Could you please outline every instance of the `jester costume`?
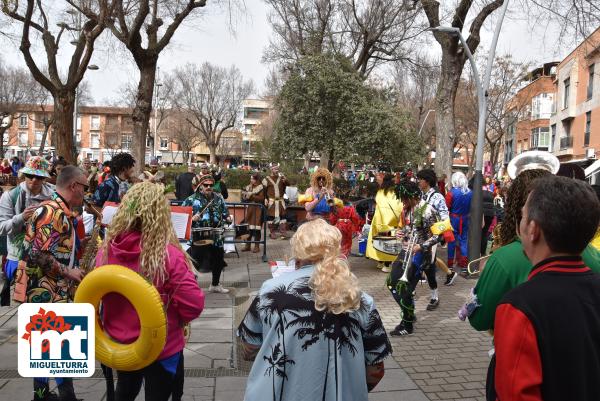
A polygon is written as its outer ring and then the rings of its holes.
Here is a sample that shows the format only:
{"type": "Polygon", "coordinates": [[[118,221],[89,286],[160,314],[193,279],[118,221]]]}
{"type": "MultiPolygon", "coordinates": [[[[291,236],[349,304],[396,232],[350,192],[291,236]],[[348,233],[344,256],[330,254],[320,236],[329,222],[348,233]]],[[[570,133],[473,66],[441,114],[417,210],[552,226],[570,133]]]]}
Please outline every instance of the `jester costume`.
{"type": "Polygon", "coordinates": [[[467,239],[469,228],[469,215],[472,195],[472,191],[467,189],[466,191],[460,188],[452,188],[446,195],[446,202],[449,211],[451,224],[455,234],[455,241],[448,243],[448,267],[452,269],[454,265],[456,248],[459,248],[460,255],[456,255],[457,265],[463,269],[467,269],[468,257],[467,239]]]}
{"type": "Polygon", "coordinates": [[[359,233],[364,223],[363,219],[358,215],[353,205],[349,205],[341,208],[338,207],[334,208],[334,212],[330,216],[330,223],[339,229],[342,234],[341,249],[342,254],[348,256],[350,252],[352,244],[352,238],[354,233],[359,233]]]}
{"type": "MultiPolygon", "coordinates": [[[[404,202],[405,208],[401,217],[404,226],[403,249],[394,262],[386,284],[394,299],[400,305],[402,317],[401,322],[390,335],[403,335],[412,334],[415,319],[413,294],[423,272],[426,274],[432,295],[428,311],[439,305],[436,276],[436,266],[432,259],[432,248],[437,244],[448,238],[447,232],[452,232],[448,220],[442,220],[438,211],[425,200],[419,200],[416,206],[410,207],[409,202],[404,202]],[[412,252],[412,256],[405,267],[404,261],[407,257],[406,252],[412,252]],[[418,245],[419,249],[415,252],[408,249],[410,244],[414,246],[418,245]],[[401,280],[407,268],[406,280],[401,280]]],[[[415,193],[409,193],[408,198],[419,199],[419,193],[414,183],[415,193]]],[[[402,200],[406,199],[407,194],[402,194],[402,200]]]]}

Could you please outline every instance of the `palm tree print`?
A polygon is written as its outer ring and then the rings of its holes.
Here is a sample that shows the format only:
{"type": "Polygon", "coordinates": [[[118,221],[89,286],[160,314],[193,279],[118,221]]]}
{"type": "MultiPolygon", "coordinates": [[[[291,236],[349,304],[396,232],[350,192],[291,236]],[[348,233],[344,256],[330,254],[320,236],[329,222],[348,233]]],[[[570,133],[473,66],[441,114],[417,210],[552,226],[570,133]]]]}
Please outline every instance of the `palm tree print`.
{"type": "MultiPolygon", "coordinates": [[[[264,356],[263,358],[269,365],[265,374],[271,376],[272,374],[272,389],[273,401],[276,401],[275,382],[275,377],[281,377],[284,381],[288,379],[285,369],[286,365],[289,364],[293,365],[295,362],[287,357],[284,352],[281,351],[280,345],[278,342],[271,350],[271,356],[264,356]]],[[[280,394],[280,401],[282,398],[282,394],[280,394]]],[[[283,382],[282,383],[282,389],[283,387],[283,382]]]]}
{"type": "MultiPolygon", "coordinates": [[[[334,398],[340,400],[346,390],[340,391],[338,363],[355,357],[361,359],[360,363],[377,363],[391,353],[391,347],[377,311],[366,303],[367,298],[362,299],[359,311],[336,315],[315,310],[313,294],[309,284],[310,275],[289,281],[277,284],[261,292],[251,305],[246,317],[239,327],[239,335],[255,343],[262,343],[264,330],[259,327],[268,327],[270,343],[264,344],[262,360],[264,371],[264,377],[268,377],[273,391],[270,398],[267,391],[260,399],[272,398],[273,401],[284,401],[286,383],[290,377],[310,375],[310,372],[297,371],[295,366],[300,363],[301,355],[306,351],[318,358],[325,353],[325,341],[327,345],[326,375],[323,381],[323,388],[317,387],[320,397],[323,401],[334,398]],[[331,386],[335,385],[335,395],[331,386]]],[[[297,395],[289,395],[294,399],[300,399],[297,395]]]]}

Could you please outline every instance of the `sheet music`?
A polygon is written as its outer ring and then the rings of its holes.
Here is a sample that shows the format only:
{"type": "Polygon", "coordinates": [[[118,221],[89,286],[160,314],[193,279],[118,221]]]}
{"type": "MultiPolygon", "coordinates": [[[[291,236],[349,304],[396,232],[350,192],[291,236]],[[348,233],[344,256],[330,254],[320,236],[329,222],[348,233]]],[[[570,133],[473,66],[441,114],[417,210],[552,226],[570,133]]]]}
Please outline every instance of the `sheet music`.
{"type": "Polygon", "coordinates": [[[292,272],[296,270],[295,261],[295,259],[290,259],[286,265],[286,261],[277,261],[273,264],[270,265],[271,269],[272,277],[278,277],[284,274],[292,272]]]}
{"type": "Polygon", "coordinates": [[[190,216],[189,214],[183,213],[171,212],[171,219],[177,238],[181,239],[185,238],[189,220],[190,216]]]}

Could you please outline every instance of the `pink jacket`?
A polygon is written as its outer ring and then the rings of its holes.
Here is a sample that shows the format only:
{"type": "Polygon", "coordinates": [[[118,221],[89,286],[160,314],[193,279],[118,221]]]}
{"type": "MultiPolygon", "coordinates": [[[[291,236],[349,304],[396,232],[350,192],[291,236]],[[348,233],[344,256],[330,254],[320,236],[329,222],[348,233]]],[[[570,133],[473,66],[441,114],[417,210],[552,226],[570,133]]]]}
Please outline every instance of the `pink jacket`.
{"type": "MultiPolygon", "coordinates": [[[[194,275],[187,267],[184,254],[173,245],[168,245],[166,259],[166,268],[167,278],[163,284],[155,284],[164,304],[169,306],[166,311],[167,317],[167,337],[165,346],[158,360],[163,359],[179,352],[183,349],[185,343],[183,329],[184,324],[189,322],[198,317],[204,308],[204,295],[197,282],[194,275]]],[[[103,297],[103,324],[106,331],[113,339],[126,344],[131,343],[137,339],[140,329],[139,318],[134,308],[121,294],[111,293],[103,297]]],[[[97,254],[96,265],[113,264],[122,265],[138,272],[139,268],[139,261],[141,237],[140,232],[127,232],[116,237],[110,245],[107,260],[100,250],[97,254]]]]}

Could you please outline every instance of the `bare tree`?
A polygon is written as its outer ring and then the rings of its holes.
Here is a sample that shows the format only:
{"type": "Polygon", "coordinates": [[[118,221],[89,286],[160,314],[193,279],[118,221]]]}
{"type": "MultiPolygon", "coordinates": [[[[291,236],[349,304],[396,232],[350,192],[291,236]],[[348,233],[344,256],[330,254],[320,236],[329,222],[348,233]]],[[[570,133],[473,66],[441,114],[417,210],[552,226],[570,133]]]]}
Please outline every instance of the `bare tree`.
{"type": "Polygon", "coordinates": [[[6,133],[11,127],[19,106],[33,103],[35,99],[34,93],[38,87],[37,83],[26,70],[7,66],[0,63],[0,158],[3,158],[5,153],[4,144],[4,137],[6,133]]]}
{"type": "MultiPolygon", "coordinates": [[[[467,56],[457,36],[453,36],[446,33],[433,31],[433,36],[440,46],[442,52],[440,76],[436,96],[436,113],[435,117],[437,134],[436,139],[436,153],[435,168],[438,175],[445,174],[450,175],[452,166],[454,150],[453,145],[456,139],[455,114],[455,103],[457,91],[464,66],[467,56]]],[[[480,31],[485,21],[494,11],[502,6],[504,0],[485,0],[480,8],[476,11],[473,0],[460,0],[454,11],[450,25],[462,31],[466,28],[466,21],[470,20],[468,16],[471,10],[476,14],[471,20],[469,29],[470,33],[466,41],[471,53],[475,54],[480,42],[480,31]]],[[[421,4],[431,28],[438,27],[443,17],[440,12],[440,3],[435,0],[420,0],[421,4]]]]}
{"type": "Polygon", "coordinates": [[[493,170],[496,167],[502,142],[505,137],[512,122],[512,115],[519,114],[529,105],[529,97],[523,94],[517,97],[516,95],[527,72],[529,66],[527,64],[517,63],[512,60],[511,56],[497,57],[495,63],[496,68],[492,69],[492,74],[490,78],[490,87],[488,90],[488,105],[486,130],[485,137],[490,155],[490,160],[493,170]]]}
{"type": "Polygon", "coordinates": [[[190,159],[190,154],[193,149],[203,143],[203,137],[200,133],[189,121],[189,117],[186,117],[184,110],[171,113],[168,122],[171,133],[170,141],[174,144],[176,144],[183,154],[184,163],[188,163],[190,159]]]}
{"type": "Polygon", "coordinates": [[[221,138],[216,150],[220,165],[224,163],[225,158],[230,157],[237,157],[242,155],[242,133],[236,130],[232,129],[225,132],[221,138]]]}
{"type": "Polygon", "coordinates": [[[245,81],[240,72],[234,65],[228,69],[207,63],[203,63],[200,67],[190,64],[178,69],[174,73],[176,83],[173,99],[174,106],[181,112],[186,114],[188,121],[202,136],[210,152],[210,163],[217,163],[217,148],[224,132],[236,126],[239,117],[243,99],[247,98],[253,91],[253,81],[245,81]]]}
{"type": "Polygon", "coordinates": [[[50,110],[49,104],[51,101],[51,95],[42,85],[38,85],[34,93],[36,106],[41,110],[41,114],[37,114],[31,120],[38,124],[41,124],[43,128],[43,132],[39,148],[39,154],[42,155],[44,151],[47,138],[50,128],[54,121],[54,112],[50,110]]]}
{"type": "MultiPolygon", "coordinates": [[[[138,168],[142,168],[145,163],[146,140],[153,103],[153,98],[158,60],[161,52],[167,47],[176,31],[187,17],[195,10],[205,6],[207,0],[170,0],[166,1],[146,0],[114,0],[116,4],[115,11],[112,19],[108,22],[108,26],[115,37],[124,44],[131,54],[140,72],[135,103],[132,114],[133,122],[133,135],[132,152],[138,163],[138,168]]],[[[90,18],[98,16],[95,12],[88,7],[89,1],[67,0],[90,18]]]]}
{"type": "Polygon", "coordinates": [[[304,56],[330,52],[346,57],[352,61],[354,69],[366,78],[378,64],[387,61],[408,60],[413,40],[421,31],[418,15],[420,11],[418,0],[380,0],[376,1],[358,0],[266,0],[272,9],[268,19],[275,33],[264,54],[265,60],[271,62],[293,63],[304,56]]]}
{"type": "Polygon", "coordinates": [[[53,95],[54,103],[54,121],[53,125],[54,141],[57,153],[73,164],[76,160],[73,141],[73,118],[76,88],[82,80],[90,61],[94,48],[95,41],[104,30],[107,17],[111,15],[114,4],[112,0],[100,0],[92,2],[86,2],[94,11],[92,16],[82,23],[80,28],[74,20],[80,17],[71,17],[71,23],[62,21],[52,22],[50,17],[57,15],[67,18],[66,10],[57,11],[55,2],[36,0],[28,0],[24,2],[2,0],[2,11],[11,18],[22,25],[22,30],[20,50],[34,79],[53,95]],[[72,34],[75,44],[68,68],[66,73],[59,71],[57,57],[62,38],[72,36],[68,34],[72,34]],[[41,66],[34,60],[31,50],[31,39],[32,33],[41,39],[45,53],[47,67],[41,66]]]}
{"type": "Polygon", "coordinates": [[[425,144],[432,145],[435,143],[435,126],[433,116],[429,115],[433,113],[436,89],[439,78],[439,67],[436,62],[424,56],[416,56],[414,63],[408,63],[398,62],[392,63],[392,84],[394,95],[394,101],[398,108],[407,112],[412,117],[411,125],[414,132],[420,133],[422,139],[425,144]]]}

